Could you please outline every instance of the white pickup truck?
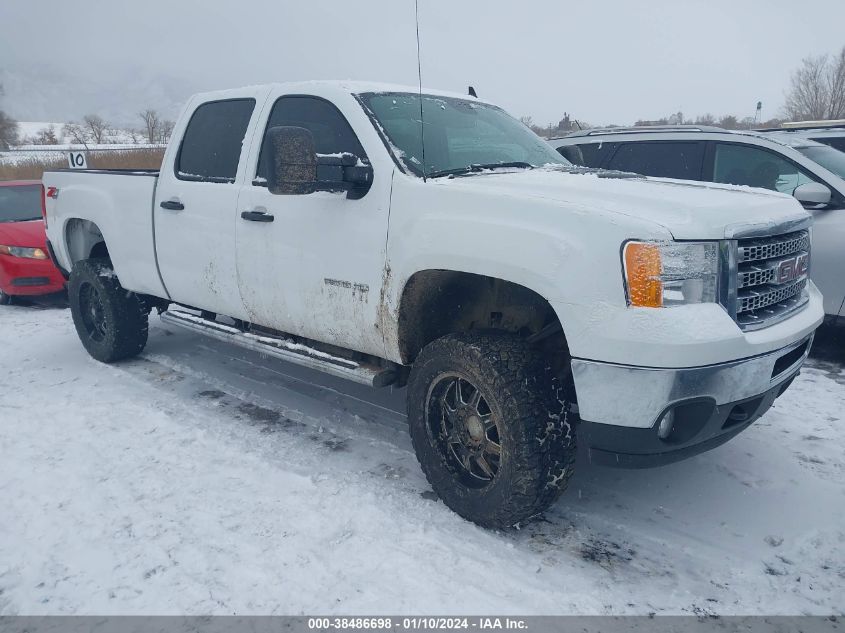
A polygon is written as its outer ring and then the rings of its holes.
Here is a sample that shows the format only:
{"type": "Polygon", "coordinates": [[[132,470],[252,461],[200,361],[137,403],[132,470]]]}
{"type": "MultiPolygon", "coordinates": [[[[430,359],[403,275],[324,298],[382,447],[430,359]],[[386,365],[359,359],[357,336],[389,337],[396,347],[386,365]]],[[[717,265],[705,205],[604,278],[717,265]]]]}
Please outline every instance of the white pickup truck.
{"type": "Polygon", "coordinates": [[[564,490],[574,469],[576,424],[593,460],[634,467],[670,462],[716,446],[742,431],[767,410],[799,372],[823,316],[821,295],[809,279],[810,218],[791,197],[721,186],[658,181],[621,173],[577,169],[497,106],[472,97],[402,87],[339,82],[309,82],[258,86],[198,95],[188,101],[158,172],[58,171],[44,173],[46,216],[51,255],[69,277],[70,309],[83,346],[99,361],[112,362],[140,354],[147,340],[148,315],[156,308],[165,322],[374,386],[406,385],[409,426],[419,461],[435,492],[457,513],[484,526],[511,526],[544,510],[564,490]]]}

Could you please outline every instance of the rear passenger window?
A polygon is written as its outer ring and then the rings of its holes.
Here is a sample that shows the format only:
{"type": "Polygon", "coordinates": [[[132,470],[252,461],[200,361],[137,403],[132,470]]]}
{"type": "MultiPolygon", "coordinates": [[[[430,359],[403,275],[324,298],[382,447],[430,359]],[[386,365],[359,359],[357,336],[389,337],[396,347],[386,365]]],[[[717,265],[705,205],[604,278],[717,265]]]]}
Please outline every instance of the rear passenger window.
{"type": "Polygon", "coordinates": [[[607,166],[608,169],[632,172],[648,176],[692,180],[700,180],[702,169],[704,149],[704,143],[698,142],[638,142],[622,144],[607,166]]]}
{"type": "Polygon", "coordinates": [[[176,163],[176,177],[183,180],[233,183],[235,180],[244,138],[255,104],[255,99],[233,99],[202,104],[194,112],[189,122],[183,138],[176,163]]]}
{"type": "MultiPolygon", "coordinates": [[[[358,138],[346,119],[334,104],[318,97],[302,96],[286,96],[278,99],[274,105],[267,123],[267,129],[278,126],[292,126],[304,128],[310,131],[314,138],[315,148],[317,155],[336,155],[344,153],[352,154],[366,162],[367,158],[358,138]]],[[[267,156],[269,152],[265,143],[262,147],[257,172],[258,178],[269,179],[271,165],[267,156]]],[[[318,167],[318,180],[336,180],[324,173],[332,170],[323,170],[318,167]]]]}

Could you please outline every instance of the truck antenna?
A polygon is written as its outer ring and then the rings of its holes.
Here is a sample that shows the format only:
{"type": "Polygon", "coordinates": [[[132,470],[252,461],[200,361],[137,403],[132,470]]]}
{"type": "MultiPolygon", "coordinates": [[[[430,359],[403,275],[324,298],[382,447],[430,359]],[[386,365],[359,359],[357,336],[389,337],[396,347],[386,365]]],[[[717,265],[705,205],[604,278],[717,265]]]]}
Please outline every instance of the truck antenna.
{"type": "Polygon", "coordinates": [[[425,150],[424,127],[423,102],[422,95],[421,65],[420,48],[419,21],[419,0],[415,0],[416,43],[417,47],[418,75],[419,97],[420,121],[421,146],[422,160],[422,171],[424,183],[426,181],[426,167],[425,150]]]}

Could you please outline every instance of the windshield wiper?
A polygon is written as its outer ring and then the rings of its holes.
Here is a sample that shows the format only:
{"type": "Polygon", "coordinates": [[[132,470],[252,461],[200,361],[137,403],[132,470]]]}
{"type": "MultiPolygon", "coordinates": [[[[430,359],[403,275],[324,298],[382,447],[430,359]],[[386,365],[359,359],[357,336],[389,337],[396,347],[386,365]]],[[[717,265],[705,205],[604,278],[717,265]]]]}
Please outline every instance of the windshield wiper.
{"type": "Polygon", "coordinates": [[[436,171],[426,175],[430,178],[435,178],[447,176],[460,175],[480,172],[486,170],[490,170],[500,168],[514,168],[533,169],[535,165],[522,161],[514,161],[510,162],[504,162],[480,164],[472,164],[468,166],[458,168],[436,171]]]}

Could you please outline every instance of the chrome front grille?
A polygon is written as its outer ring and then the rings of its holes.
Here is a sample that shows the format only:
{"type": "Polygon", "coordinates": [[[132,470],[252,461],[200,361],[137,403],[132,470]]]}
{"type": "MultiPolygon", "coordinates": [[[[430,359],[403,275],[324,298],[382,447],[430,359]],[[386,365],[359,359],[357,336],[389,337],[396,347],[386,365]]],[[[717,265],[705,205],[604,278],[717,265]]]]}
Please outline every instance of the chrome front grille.
{"type": "Polygon", "coordinates": [[[804,305],[808,299],[807,289],[809,269],[810,231],[802,230],[777,236],[742,239],[736,241],[736,276],[735,297],[729,302],[738,324],[745,330],[759,329],[777,322],[804,305]]]}
{"type": "Polygon", "coordinates": [[[774,277],[776,270],[775,268],[766,268],[766,269],[755,267],[754,269],[740,273],[739,276],[738,287],[742,288],[750,286],[756,286],[769,283],[774,277]]]}
{"type": "Polygon", "coordinates": [[[746,262],[766,260],[782,257],[804,251],[809,251],[810,241],[809,233],[805,230],[779,236],[739,241],[737,253],[737,260],[740,264],[746,262]]]}
{"type": "Polygon", "coordinates": [[[758,310],[787,300],[802,292],[806,287],[807,283],[807,279],[803,279],[790,285],[772,290],[767,290],[760,292],[753,290],[747,295],[738,297],[738,313],[758,310]]]}

